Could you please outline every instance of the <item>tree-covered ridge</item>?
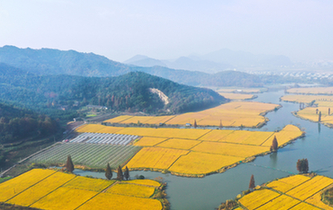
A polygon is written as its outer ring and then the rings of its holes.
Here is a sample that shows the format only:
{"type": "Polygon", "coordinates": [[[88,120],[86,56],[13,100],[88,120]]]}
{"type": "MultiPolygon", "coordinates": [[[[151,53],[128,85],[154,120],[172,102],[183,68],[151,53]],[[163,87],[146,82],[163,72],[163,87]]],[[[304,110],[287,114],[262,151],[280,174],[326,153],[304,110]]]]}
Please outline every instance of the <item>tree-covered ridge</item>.
{"type": "Polygon", "coordinates": [[[226,99],[210,89],[198,88],[179,84],[165,79],[140,72],[133,72],[117,77],[87,77],[68,75],[46,75],[42,76],[25,73],[19,74],[10,74],[11,70],[18,70],[5,65],[0,66],[0,98],[6,101],[10,101],[21,106],[25,106],[31,108],[47,109],[59,112],[59,108],[69,110],[74,107],[80,107],[88,104],[93,105],[105,106],[113,111],[141,111],[151,113],[167,112],[176,113],[196,110],[205,108],[220,104],[226,101],[226,99]],[[163,92],[169,99],[170,103],[165,105],[158,95],[149,91],[149,88],[155,88],[163,92]]]}
{"type": "Polygon", "coordinates": [[[57,123],[49,117],[45,115],[39,115],[31,111],[22,109],[16,108],[11,105],[3,104],[5,103],[0,103],[0,144],[15,142],[15,141],[27,139],[31,137],[50,135],[57,131],[57,123]]]}

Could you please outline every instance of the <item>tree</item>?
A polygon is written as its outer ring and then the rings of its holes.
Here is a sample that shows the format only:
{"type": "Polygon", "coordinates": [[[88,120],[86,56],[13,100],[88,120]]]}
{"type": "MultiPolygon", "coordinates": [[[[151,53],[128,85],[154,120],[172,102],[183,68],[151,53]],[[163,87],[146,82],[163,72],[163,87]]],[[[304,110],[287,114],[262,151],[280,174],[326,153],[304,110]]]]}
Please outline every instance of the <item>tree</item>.
{"type": "Polygon", "coordinates": [[[328,108],[328,115],[330,115],[330,108],[328,108]]]}
{"type": "Polygon", "coordinates": [[[129,180],[130,175],[129,174],[129,170],[127,166],[126,167],[124,172],[124,176],[126,180],[129,180]]]}
{"type": "Polygon", "coordinates": [[[255,184],[254,175],[252,174],[249,185],[249,189],[254,189],[255,188],[255,184]]]}
{"type": "Polygon", "coordinates": [[[273,153],[274,152],[277,151],[278,147],[278,143],[275,135],[272,141],[272,145],[270,149],[273,153]]]}
{"type": "Polygon", "coordinates": [[[194,122],[194,128],[197,128],[197,124],[195,119],[194,122]]]}
{"type": "Polygon", "coordinates": [[[113,176],[112,171],[109,164],[108,162],[106,170],[105,175],[108,180],[110,180],[112,177],[113,176]]]}
{"type": "Polygon", "coordinates": [[[73,163],[70,155],[68,155],[66,163],[66,170],[70,172],[71,174],[74,170],[74,164],[73,163]]]}
{"type": "Polygon", "coordinates": [[[321,122],[321,111],[319,111],[318,123],[319,122],[321,122]]]}
{"type": "Polygon", "coordinates": [[[301,173],[307,173],[309,169],[308,162],[308,160],[306,159],[298,159],[297,164],[296,166],[298,171],[301,173]]]}
{"type": "Polygon", "coordinates": [[[117,172],[117,179],[119,180],[123,180],[123,174],[121,166],[119,165],[117,172]]]}
{"type": "Polygon", "coordinates": [[[223,128],[222,121],[221,119],[220,122],[219,128],[223,128]]]}

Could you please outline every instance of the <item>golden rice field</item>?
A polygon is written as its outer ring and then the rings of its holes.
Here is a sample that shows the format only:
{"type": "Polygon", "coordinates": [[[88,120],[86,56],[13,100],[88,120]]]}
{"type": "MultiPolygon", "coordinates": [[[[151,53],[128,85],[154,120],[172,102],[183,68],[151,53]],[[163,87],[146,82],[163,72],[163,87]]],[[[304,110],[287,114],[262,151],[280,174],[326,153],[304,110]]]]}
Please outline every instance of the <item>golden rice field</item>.
{"type": "Polygon", "coordinates": [[[209,109],[197,112],[192,112],[178,115],[162,116],[121,116],[104,121],[105,122],[114,123],[129,124],[133,123],[154,124],[158,124],[162,123],[170,125],[184,125],[188,123],[192,124],[192,126],[196,120],[198,126],[219,126],[221,121],[223,126],[232,127],[237,127],[241,126],[248,127],[259,127],[264,124],[268,120],[262,115],[279,107],[279,105],[275,104],[264,103],[258,102],[246,102],[238,101],[228,103],[209,109]]]}
{"type": "Polygon", "coordinates": [[[0,184],[0,194],[1,202],[17,205],[43,209],[55,210],[62,209],[68,210],[81,209],[151,209],[162,210],[162,205],[160,201],[150,198],[161,184],[152,180],[137,180],[125,181],[105,180],[83,177],[47,169],[33,169],[21,175],[0,184]]]}
{"type": "Polygon", "coordinates": [[[197,152],[192,151],[186,155],[180,156],[180,157],[168,170],[175,173],[176,174],[191,175],[206,174],[212,173],[217,171],[225,166],[229,166],[242,160],[244,160],[244,158],[238,157],[207,153],[197,152]]]}
{"type": "Polygon", "coordinates": [[[329,95],[333,95],[333,87],[310,87],[308,88],[292,88],[287,90],[288,93],[299,94],[316,94],[329,95]]]}
{"type": "Polygon", "coordinates": [[[260,210],[268,209],[273,210],[280,210],[288,209],[292,210],[311,209],[333,209],[333,208],[327,205],[321,201],[321,195],[322,191],[333,183],[333,179],[326,177],[318,175],[312,178],[304,175],[294,175],[288,177],[276,180],[271,182],[266,185],[267,188],[263,188],[254,191],[244,196],[238,200],[242,207],[251,210],[253,209],[260,210]]]}
{"type": "Polygon", "coordinates": [[[130,196],[140,197],[147,198],[151,197],[154,193],[155,191],[155,187],[147,187],[149,186],[131,184],[119,183],[120,184],[116,184],[110,188],[105,191],[105,192],[115,194],[130,196]]]}
{"type": "Polygon", "coordinates": [[[253,99],[255,96],[251,94],[247,94],[233,93],[218,92],[219,94],[228,99],[233,100],[246,100],[253,99]]]}
{"type": "MultiPolygon", "coordinates": [[[[191,176],[203,175],[219,171],[230,166],[244,161],[248,158],[269,152],[274,136],[276,136],[279,145],[281,146],[303,135],[303,132],[297,127],[293,125],[288,125],[279,132],[248,131],[242,130],[228,130],[194,129],[156,128],[128,127],[117,127],[118,131],[114,133],[142,136],[142,138],[135,142],[134,145],[145,147],[139,151],[126,165],[131,170],[145,169],[158,170],[168,170],[175,174],[191,176]]],[[[98,125],[94,125],[91,129],[88,124],[78,130],[85,133],[85,129],[90,130],[95,129],[100,131],[109,126],[98,125]]]]}

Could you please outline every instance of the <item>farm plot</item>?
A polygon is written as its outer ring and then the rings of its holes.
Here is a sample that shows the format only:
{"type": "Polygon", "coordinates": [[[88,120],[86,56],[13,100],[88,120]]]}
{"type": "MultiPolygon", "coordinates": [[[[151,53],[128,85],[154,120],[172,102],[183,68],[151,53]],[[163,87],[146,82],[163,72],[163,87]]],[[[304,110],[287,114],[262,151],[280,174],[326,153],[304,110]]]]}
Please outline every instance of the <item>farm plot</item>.
{"type": "Polygon", "coordinates": [[[4,202],[28,188],[32,186],[42,180],[57,172],[51,170],[35,169],[29,171],[18,177],[16,177],[5,182],[0,184],[0,202],[4,202]],[[21,181],[24,180],[24,182],[21,181]]]}
{"type": "Polygon", "coordinates": [[[164,141],[169,138],[150,137],[143,137],[138,141],[136,142],[132,145],[139,146],[155,146],[155,145],[160,143],[164,141]]]}
{"type": "Polygon", "coordinates": [[[80,143],[85,142],[83,143],[101,144],[105,144],[122,145],[126,145],[130,143],[132,141],[140,137],[135,135],[117,134],[95,133],[83,133],[78,136],[70,141],[70,142],[75,143],[80,143]]]}
{"type": "Polygon", "coordinates": [[[23,206],[28,206],[34,203],[43,197],[47,194],[53,191],[67,182],[76,177],[75,175],[58,172],[57,172],[38,183],[27,189],[18,195],[8,201],[7,202],[7,203],[20,205],[23,206]]]}
{"type": "MultiPolygon", "coordinates": [[[[222,120],[223,126],[234,127],[238,126],[253,127],[258,127],[266,122],[267,119],[261,115],[265,114],[266,112],[271,111],[279,107],[279,105],[275,104],[264,103],[256,102],[231,102],[209,109],[198,112],[187,113],[178,115],[162,116],[134,116],[130,117],[126,115],[127,116],[121,116],[108,120],[104,121],[104,122],[128,124],[133,123],[155,124],[164,123],[170,125],[184,125],[188,123],[193,124],[196,120],[197,125],[204,126],[219,126],[222,120]]],[[[84,131],[87,132],[95,132],[93,131],[84,131]]]]}
{"type": "Polygon", "coordinates": [[[159,191],[157,182],[152,180],[140,180],[145,181],[146,185],[123,181],[94,179],[85,177],[81,177],[71,174],[49,170],[34,169],[12,179],[0,184],[0,194],[3,202],[17,205],[34,207],[34,208],[54,210],[63,209],[67,210],[84,209],[145,209],[161,210],[162,206],[161,202],[157,200],[148,198],[156,191],[159,191]],[[18,182],[20,186],[19,191],[15,191],[18,186],[18,182]],[[9,191],[15,192],[9,195],[8,194],[9,191]],[[109,186],[106,192],[102,191],[109,186]],[[114,186],[110,184],[117,182],[114,186]],[[8,189],[7,192],[3,189],[8,189]],[[117,195],[124,194],[124,191],[126,195],[117,195]]]}
{"type": "Polygon", "coordinates": [[[181,156],[169,169],[171,171],[176,173],[177,174],[195,175],[202,174],[208,174],[217,171],[223,167],[231,165],[240,161],[244,159],[244,158],[229,156],[214,154],[210,154],[198,152],[192,152],[192,150],[189,154],[181,156]]]}
{"type": "Polygon", "coordinates": [[[154,147],[146,147],[141,150],[131,159],[127,165],[128,168],[132,169],[149,168],[162,169],[166,169],[170,167],[181,155],[185,155],[190,151],[184,150],[173,149],[154,147]]]}
{"type": "Polygon", "coordinates": [[[142,147],[132,146],[110,145],[87,144],[81,143],[67,143],[65,144],[60,144],[53,147],[32,157],[27,161],[31,162],[44,164],[49,165],[61,165],[65,163],[68,155],[71,155],[73,163],[77,165],[85,166],[89,168],[105,168],[108,162],[111,167],[115,168],[122,164],[135,155],[135,153],[139,151],[142,147]]]}
{"type": "Polygon", "coordinates": [[[262,189],[256,190],[242,197],[238,201],[241,205],[247,209],[256,209],[260,210],[267,209],[289,209],[293,210],[314,209],[333,209],[333,208],[328,206],[321,201],[321,193],[325,188],[333,183],[333,179],[326,177],[318,175],[311,178],[307,176],[301,175],[295,175],[273,181],[267,184],[268,189],[262,189]]]}

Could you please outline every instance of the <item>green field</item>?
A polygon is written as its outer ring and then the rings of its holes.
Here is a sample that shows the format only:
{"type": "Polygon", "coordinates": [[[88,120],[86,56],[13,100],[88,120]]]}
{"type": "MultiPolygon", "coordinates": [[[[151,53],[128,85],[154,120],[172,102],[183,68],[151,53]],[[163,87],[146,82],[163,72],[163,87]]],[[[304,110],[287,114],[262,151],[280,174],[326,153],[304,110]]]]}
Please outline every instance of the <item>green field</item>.
{"type": "Polygon", "coordinates": [[[27,162],[49,165],[60,165],[65,163],[68,155],[71,155],[74,165],[78,165],[85,166],[89,168],[105,168],[108,162],[111,167],[115,168],[124,163],[129,159],[133,157],[142,147],[134,146],[108,145],[102,145],[75,143],[67,143],[63,144],[57,145],[30,158],[27,162]]]}

